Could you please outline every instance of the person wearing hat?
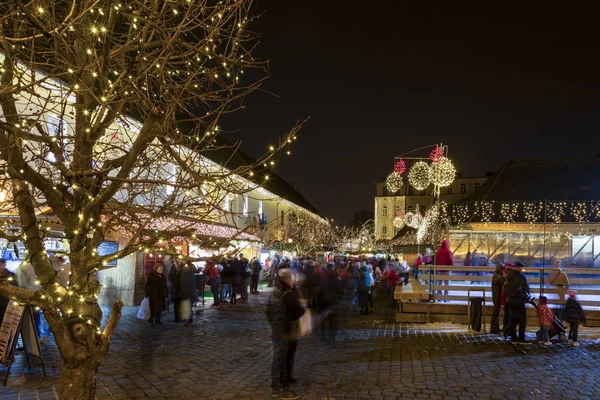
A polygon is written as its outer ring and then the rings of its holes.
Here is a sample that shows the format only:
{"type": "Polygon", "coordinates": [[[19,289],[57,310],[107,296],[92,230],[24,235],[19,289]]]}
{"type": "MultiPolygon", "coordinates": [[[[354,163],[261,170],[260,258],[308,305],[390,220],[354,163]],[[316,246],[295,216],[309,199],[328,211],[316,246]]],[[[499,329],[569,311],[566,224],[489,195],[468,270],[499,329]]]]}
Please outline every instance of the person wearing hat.
{"type": "Polygon", "coordinates": [[[522,262],[517,261],[512,270],[508,273],[503,287],[506,299],[506,303],[509,311],[509,330],[512,343],[525,343],[526,319],[526,311],[525,304],[530,292],[528,281],[522,271],[525,266],[522,262]],[[517,338],[516,329],[519,324],[519,332],[517,338]]]}
{"type": "Polygon", "coordinates": [[[279,287],[274,290],[270,297],[266,312],[272,330],[271,337],[273,345],[273,356],[271,372],[272,382],[271,387],[274,392],[278,392],[281,386],[285,391],[290,385],[297,382],[292,376],[295,354],[297,346],[298,324],[298,319],[305,313],[306,301],[300,298],[294,282],[292,270],[288,268],[283,268],[278,271],[279,283],[279,287]]]}

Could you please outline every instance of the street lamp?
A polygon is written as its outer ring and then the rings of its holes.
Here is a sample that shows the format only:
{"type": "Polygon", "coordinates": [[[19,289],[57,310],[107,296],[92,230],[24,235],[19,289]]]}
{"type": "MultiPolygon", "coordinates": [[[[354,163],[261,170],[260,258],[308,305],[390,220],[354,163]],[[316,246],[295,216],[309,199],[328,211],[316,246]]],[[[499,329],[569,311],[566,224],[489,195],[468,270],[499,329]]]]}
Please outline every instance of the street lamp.
{"type": "Polygon", "coordinates": [[[292,237],[291,239],[290,237],[288,240],[288,243],[292,243],[293,241],[292,237]]]}

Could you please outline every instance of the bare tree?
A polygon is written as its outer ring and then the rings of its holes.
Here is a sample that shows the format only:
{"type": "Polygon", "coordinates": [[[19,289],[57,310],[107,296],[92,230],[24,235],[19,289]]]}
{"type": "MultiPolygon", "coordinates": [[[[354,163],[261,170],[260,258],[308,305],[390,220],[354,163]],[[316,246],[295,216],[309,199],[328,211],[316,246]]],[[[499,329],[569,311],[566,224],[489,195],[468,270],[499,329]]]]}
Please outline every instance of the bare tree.
{"type": "Polygon", "coordinates": [[[304,211],[297,211],[286,214],[284,223],[282,224],[278,221],[273,221],[265,226],[259,227],[253,231],[267,247],[277,250],[295,251],[300,256],[306,256],[327,248],[333,245],[335,241],[335,233],[330,223],[326,220],[304,211]]]}
{"type": "Polygon", "coordinates": [[[243,97],[259,87],[260,81],[246,81],[244,71],[266,67],[251,56],[257,38],[246,29],[251,22],[250,0],[191,0],[169,1],[143,0],[62,0],[24,3],[18,0],[0,3],[0,105],[2,112],[0,119],[0,184],[4,190],[1,212],[15,215],[21,230],[0,232],[0,238],[24,241],[41,289],[32,292],[0,281],[0,293],[18,302],[32,304],[43,309],[62,357],[60,399],[93,399],[96,386],[96,372],[107,352],[123,306],[117,301],[104,328],[100,327],[102,312],[96,300],[101,287],[93,275],[111,261],[179,236],[200,240],[198,221],[218,221],[228,211],[222,207],[224,195],[245,192],[269,177],[266,166],[277,153],[294,140],[299,124],[255,163],[225,168],[208,160],[211,153],[234,152],[235,148],[217,140],[219,118],[242,107],[243,97]],[[56,216],[62,224],[73,271],[66,287],[61,284],[46,254],[44,240],[48,227],[37,217],[42,213],[56,216]],[[116,233],[129,239],[113,256],[99,256],[95,250],[106,236],[116,233]]]}

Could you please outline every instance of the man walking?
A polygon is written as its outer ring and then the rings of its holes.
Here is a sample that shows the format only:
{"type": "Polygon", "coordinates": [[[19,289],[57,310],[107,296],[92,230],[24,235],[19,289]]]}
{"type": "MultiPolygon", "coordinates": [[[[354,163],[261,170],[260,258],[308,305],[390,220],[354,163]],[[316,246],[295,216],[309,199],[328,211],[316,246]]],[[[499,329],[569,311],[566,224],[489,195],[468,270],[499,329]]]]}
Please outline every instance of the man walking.
{"type": "Polygon", "coordinates": [[[492,278],[492,293],[493,309],[490,326],[491,326],[490,333],[495,334],[501,333],[499,325],[499,318],[501,307],[501,295],[505,279],[503,272],[504,270],[504,265],[498,264],[496,268],[495,272],[492,278]]]}
{"type": "Polygon", "coordinates": [[[530,292],[527,278],[521,273],[525,265],[518,261],[515,264],[514,269],[510,270],[506,277],[506,281],[504,285],[504,291],[509,312],[509,330],[512,342],[521,344],[525,343],[526,319],[526,312],[525,303],[530,292]],[[517,338],[516,327],[518,325],[520,326],[517,338]]]}
{"type": "Polygon", "coordinates": [[[272,331],[271,335],[273,346],[273,356],[271,373],[272,381],[272,388],[274,392],[278,392],[281,385],[285,390],[292,384],[296,382],[292,375],[294,361],[297,344],[297,321],[305,312],[306,301],[300,299],[298,292],[294,286],[293,274],[291,270],[287,268],[279,271],[280,288],[275,289],[270,297],[266,312],[272,331]]]}

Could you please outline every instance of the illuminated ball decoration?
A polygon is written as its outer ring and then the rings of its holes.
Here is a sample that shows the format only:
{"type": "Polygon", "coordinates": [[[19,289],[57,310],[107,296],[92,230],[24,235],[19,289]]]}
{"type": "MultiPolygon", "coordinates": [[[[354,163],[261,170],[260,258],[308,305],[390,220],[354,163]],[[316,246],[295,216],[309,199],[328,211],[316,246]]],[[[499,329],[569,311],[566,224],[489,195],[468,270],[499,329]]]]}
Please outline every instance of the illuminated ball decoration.
{"type": "Polygon", "coordinates": [[[438,164],[444,158],[444,154],[443,149],[439,148],[441,147],[436,147],[435,149],[431,151],[429,158],[430,158],[433,164],[438,164]]]}
{"type": "Polygon", "coordinates": [[[432,164],[430,168],[430,178],[432,182],[436,185],[440,187],[445,187],[450,186],[455,179],[456,175],[456,169],[450,159],[444,157],[436,164],[432,164]]]}
{"type": "Polygon", "coordinates": [[[405,225],[404,220],[402,217],[395,217],[394,221],[393,222],[393,226],[398,229],[400,229],[405,225]]]}
{"type": "Polygon", "coordinates": [[[411,168],[408,174],[408,181],[412,187],[418,190],[423,190],[427,188],[431,182],[430,173],[430,169],[426,162],[421,161],[417,161],[411,168]]]}
{"type": "Polygon", "coordinates": [[[402,187],[403,181],[402,177],[398,173],[394,171],[386,178],[386,185],[388,189],[391,193],[395,193],[399,191],[402,187]]]}
{"type": "Polygon", "coordinates": [[[405,214],[404,219],[404,223],[408,226],[412,228],[419,228],[423,220],[422,216],[420,214],[416,214],[412,212],[409,212],[405,214]]]}

